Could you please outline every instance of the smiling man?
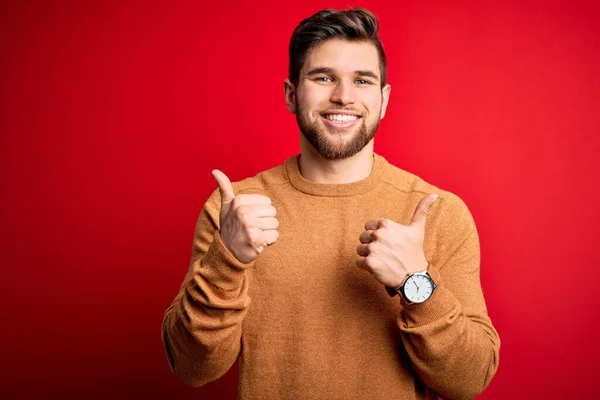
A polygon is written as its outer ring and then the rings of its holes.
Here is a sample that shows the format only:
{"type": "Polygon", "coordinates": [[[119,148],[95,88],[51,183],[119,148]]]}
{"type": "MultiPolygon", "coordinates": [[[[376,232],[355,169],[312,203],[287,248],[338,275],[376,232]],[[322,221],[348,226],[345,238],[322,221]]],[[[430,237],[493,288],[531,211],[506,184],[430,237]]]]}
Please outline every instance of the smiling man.
{"type": "Polygon", "coordinates": [[[288,110],[296,116],[300,132],[300,154],[290,156],[283,164],[233,184],[220,170],[212,170],[218,186],[202,208],[196,226],[189,269],[178,294],[164,315],[162,336],[171,370],[192,386],[201,386],[222,376],[239,360],[239,399],[377,399],[474,398],[486,388],[497,371],[500,341],[487,312],[479,279],[480,261],[479,237],[472,215],[461,198],[393,165],[374,151],[374,136],[385,114],[392,87],[386,83],[386,61],[374,16],[364,8],[339,11],[328,8],[302,21],[293,33],[289,48],[289,78],[283,83],[288,110]]]}

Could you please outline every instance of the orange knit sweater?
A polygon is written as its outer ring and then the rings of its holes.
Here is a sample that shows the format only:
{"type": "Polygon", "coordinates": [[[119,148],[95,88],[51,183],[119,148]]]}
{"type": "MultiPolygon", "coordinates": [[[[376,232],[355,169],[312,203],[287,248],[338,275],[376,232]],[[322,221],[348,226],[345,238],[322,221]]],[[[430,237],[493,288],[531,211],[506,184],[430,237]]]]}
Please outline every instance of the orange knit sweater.
{"type": "Polygon", "coordinates": [[[375,153],[373,170],[367,179],[347,184],[323,184],[306,180],[299,171],[297,155],[288,158],[283,164],[233,184],[235,194],[254,193],[268,196],[277,210],[280,238],[249,264],[240,263],[227,249],[219,237],[220,196],[218,189],[213,192],[201,211],[196,226],[189,269],[179,293],[165,313],[162,332],[165,349],[172,370],[190,385],[199,386],[219,378],[239,359],[239,398],[243,400],[258,399],[374,399],[473,398],[484,390],[498,369],[500,339],[488,316],[480,282],[480,254],[478,233],[472,216],[464,202],[456,195],[431,185],[414,175],[394,166],[375,153]],[[419,200],[433,192],[441,195],[431,208],[426,221],[424,251],[430,263],[429,271],[438,285],[430,299],[422,304],[407,304],[399,297],[389,297],[383,285],[355,264],[357,246],[366,221],[376,218],[388,218],[408,226],[419,200]]]}

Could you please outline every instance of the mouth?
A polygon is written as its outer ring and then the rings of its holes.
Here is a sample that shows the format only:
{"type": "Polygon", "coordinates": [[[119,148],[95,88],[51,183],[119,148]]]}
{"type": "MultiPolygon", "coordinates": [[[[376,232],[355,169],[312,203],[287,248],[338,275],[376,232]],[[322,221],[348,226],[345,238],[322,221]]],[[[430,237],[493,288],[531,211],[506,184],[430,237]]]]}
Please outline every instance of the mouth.
{"type": "Polygon", "coordinates": [[[359,114],[345,113],[325,113],[320,116],[324,120],[327,125],[335,128],[342,129],[348,128],[353,126],[357,124],[361,118],[359,114]]]}

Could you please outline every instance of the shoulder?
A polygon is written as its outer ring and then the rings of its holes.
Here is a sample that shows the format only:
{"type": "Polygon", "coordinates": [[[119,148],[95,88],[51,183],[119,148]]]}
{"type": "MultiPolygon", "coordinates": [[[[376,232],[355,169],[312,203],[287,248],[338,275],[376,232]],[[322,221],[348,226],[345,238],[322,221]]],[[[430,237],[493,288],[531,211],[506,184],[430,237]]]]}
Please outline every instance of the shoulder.
{"type": "Polygon", "coordinates": [[[428,224],[437,225],[442,231],[460,230],[466,233],[474,228],[474,221],[471,213],[465,201],[457,194],[449,190],[443,189],[429,182],[417,175],[401,168],[395,165],[380,156],[384,167],[381,179],[387,190],[403,192],[404,196],[408,197],[410,205],[416,205],[423,198],[430,194],[434,193],[439,195],[438,199],[432,204],[428,218],[427,216],[428,224]]]}

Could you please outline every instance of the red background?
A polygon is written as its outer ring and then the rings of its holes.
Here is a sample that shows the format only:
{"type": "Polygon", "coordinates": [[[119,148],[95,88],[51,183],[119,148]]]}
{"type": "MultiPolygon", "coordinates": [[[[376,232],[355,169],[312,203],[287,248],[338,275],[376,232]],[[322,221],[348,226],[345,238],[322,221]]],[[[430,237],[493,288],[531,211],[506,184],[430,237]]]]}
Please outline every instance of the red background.
{"type": "MultiPolygon", "coordinates": [[[[301,1],[294,3],[101,1],[97,2],[2,1],[0,77],[0,226],[1,260],[0,398],[47,398],[52,395],[76,398],[236,398],[236,370],[200,389],[189,388],[170,372],[160,339],[161,320],[187,271],[196,216],[215,185],[209,171],[219,167],[237,181],[273,166],[299,151],[297,125],[285,107],[282,82],[287,76],[287,44],[298,21],[325,7],[346,8],[347,1],[301,1]]],[[[482,398],[592,398],[600,347],[594,336],[598,332],[597,240],[600,236],[598,177],[600,146],[600,13],[596,1],[422,2],[361,1],[351,5],[368,7],[380,17],[381,35],[389,60],[389,81],[393,87],[388,113],[377,135],[375,150],[393,163],[461,196],[473,212],[481,237],[482,281],[490,315],[502,338],[499,372],[482,398]]]]}

